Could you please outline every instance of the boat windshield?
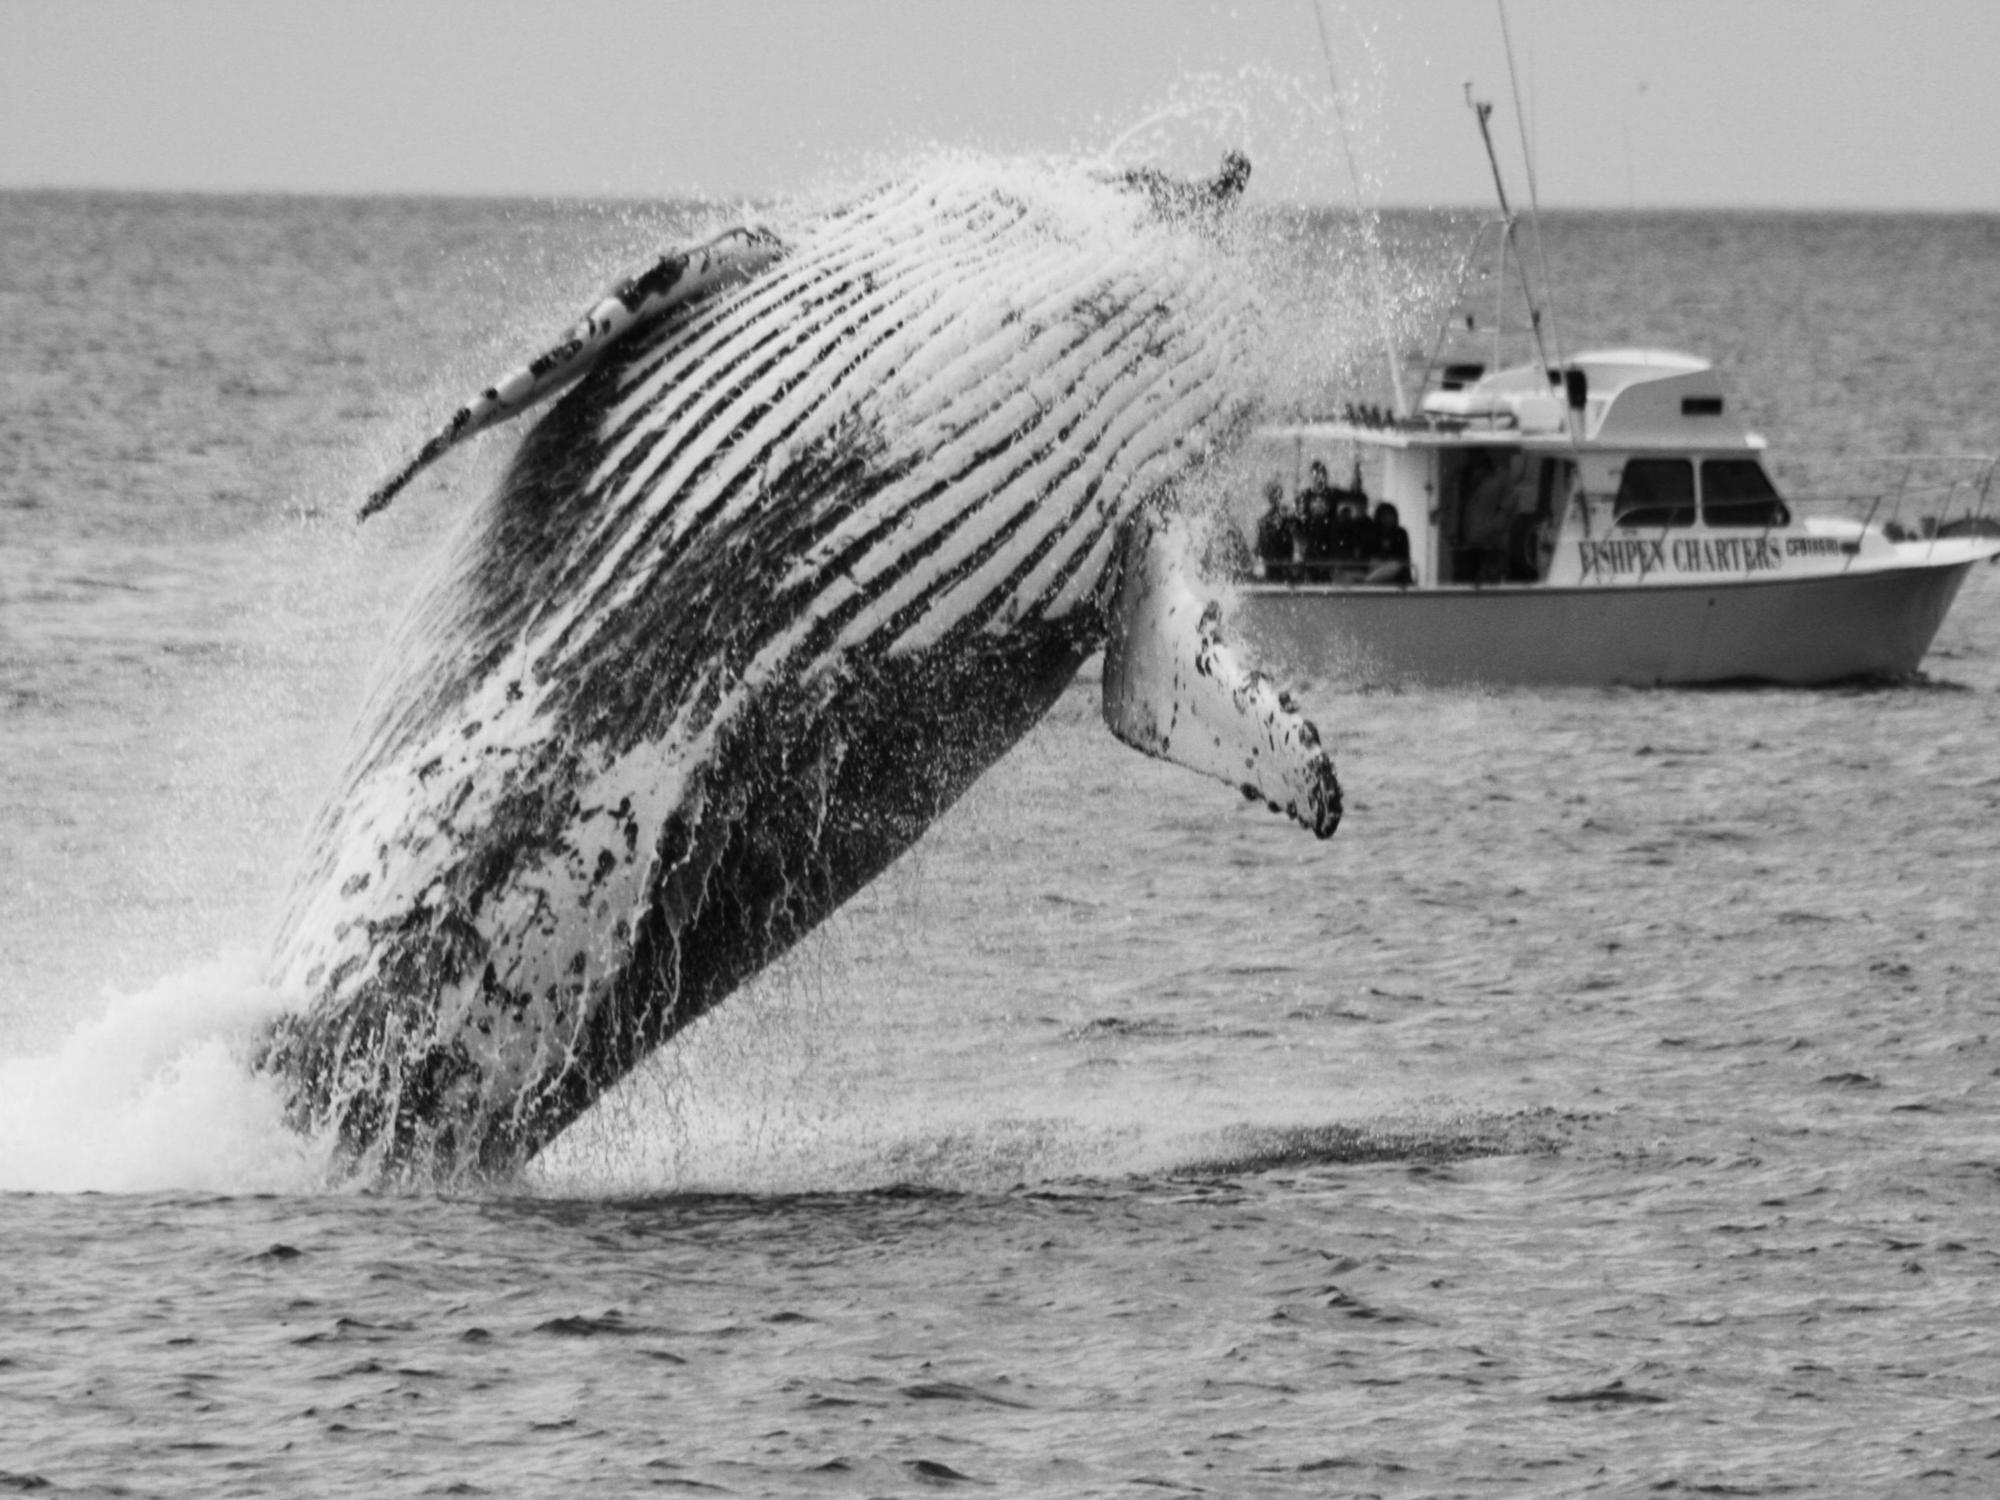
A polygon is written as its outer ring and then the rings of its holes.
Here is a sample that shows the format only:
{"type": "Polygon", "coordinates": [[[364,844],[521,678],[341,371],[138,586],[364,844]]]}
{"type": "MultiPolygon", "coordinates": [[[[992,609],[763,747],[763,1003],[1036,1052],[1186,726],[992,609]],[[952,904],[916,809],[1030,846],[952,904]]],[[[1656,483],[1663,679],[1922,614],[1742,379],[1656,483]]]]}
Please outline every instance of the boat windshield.
{"type": "Polygon", "coordinates": [[[1789,525],[1790,513],[1760,463],[1753,459],[1705,459],[1702,464],[1702,511],[1707,524],[1714,527],[1773,527],[1789,525]]]}
{"type": "Polygon", "coordinates": [[[1614,525],[1635,528],[1686,527],[1694,525],[1696,510],[1693,465],[1690,460],[1675,458],[1633,458],[1626,461],[1614,504],[1614,525]]]}
{"type": "MultiPolygon", "coordinates": [[[[1693,527],[1697,519],[1694,461],[1682,458],[1634,458],[1626,461],[1614,503],[1614,523],[1629,528],[1693,527]]],[[[1762,529],[1790,524],[1790,512],[1762,467],[1754,458],[1718,458],[1701,460],[1700,517],[1710,527],[1762,529]]]]}

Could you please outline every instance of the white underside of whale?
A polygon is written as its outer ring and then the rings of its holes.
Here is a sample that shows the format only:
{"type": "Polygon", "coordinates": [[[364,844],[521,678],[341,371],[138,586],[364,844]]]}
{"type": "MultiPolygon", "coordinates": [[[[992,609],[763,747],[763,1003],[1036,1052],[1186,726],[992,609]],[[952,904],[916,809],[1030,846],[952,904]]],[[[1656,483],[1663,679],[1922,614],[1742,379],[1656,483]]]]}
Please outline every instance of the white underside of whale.
{"type": "Polygon", "coordinates": [[[323,816],[278,955],[279,980],[338,1034],[346,1005],[403,980],[415,922],[433,922],[439,952],[462,946],[481,962],[411,998],[362,1087],[394,1090],[401,1066],[447,1045],[474,1065],[479,1095],[467,1111],[523,1110],[581,1047],[673,869],[660,837],[670,820],[755,819],[755,789],[730,785],[723,747],[772,696],[835,713],[869,672],[961,655],[975,639],[1000,652],[1037,630],[1071,632],[1080,652],[1108,635],[1104,717],[1122,740],[1265,800],[1324,836],[1339,816],[1330,758],[1296,708],[1220,641],[1182,522],[1162,497],[1247,420],[1260,345],[1254,302],[1207,237],[1161,225],[1142,199],[1084,177],[1058,186],[1039,168],[935,178],[894,188],[784,238],[747,230],[669,255],[610,294],[552,348],[467,403],[374,498],[375,509],[465,437],[592,378],[578,486],[525,558],[493,557],[483,510],[469,521],[464,580],[423,605],[346,778],[323,816]],[[657,659],[677,677],[657,716],[605,738],[577,715],[593,684],[622,692],[657,659]],[[642,628],[662,607],[713,598],[712,612],[670,616],[717,639],[657,640],[642,628]],[[514,847],[495,847],[494,828],[539,796],[549,815],[514,847]],[[534,589],[495,601],[491,576],[517,564],[534,589]],[[850,459],[849,478],[803,484],[813,462],[850,459]],[[796,549],[763,556],[772,536],[805,539],[796,549]]]}

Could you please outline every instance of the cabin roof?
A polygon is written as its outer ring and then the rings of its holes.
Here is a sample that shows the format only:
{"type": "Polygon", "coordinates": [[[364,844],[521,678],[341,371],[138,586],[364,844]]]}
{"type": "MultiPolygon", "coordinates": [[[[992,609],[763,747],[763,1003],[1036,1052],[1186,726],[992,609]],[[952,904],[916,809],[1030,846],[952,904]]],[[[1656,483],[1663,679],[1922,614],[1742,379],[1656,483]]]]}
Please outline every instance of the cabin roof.
{"type": "Polygon", "coordinates": [[[1568,415],[1572,399],[1583,397],[1580,445],[1600,448],[1761,449],[1763,442],[1746,430],[1710,361],[1672,350],[1631,347],[1584,352],[1552,367],[1532,362],[1478,375],[1475,379],[1426,390],[1415,417],[1351,410],[1340,420],[1308,422],[1265,428],[1267,435],[1312,440],[1351,441],[1392,448],[1508,444],[1526,447],[1573,446],[1568,415]],[[1573,388],[1570,371],[1581,378],[1573,388]]]}

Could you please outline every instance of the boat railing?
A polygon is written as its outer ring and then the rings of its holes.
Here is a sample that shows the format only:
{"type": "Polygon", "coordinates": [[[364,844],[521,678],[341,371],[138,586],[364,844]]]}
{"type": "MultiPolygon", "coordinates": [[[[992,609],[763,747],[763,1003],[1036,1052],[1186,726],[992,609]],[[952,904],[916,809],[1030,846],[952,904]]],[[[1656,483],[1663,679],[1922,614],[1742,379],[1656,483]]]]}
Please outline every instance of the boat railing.
{"type": "Polygon", "coordinates": [[[1901,455],[1792,461],[1778,477],[1788,506],[1800,517],[1836,517],[1879,526],[1895,541],[1958,535],[2000,535],[2000,514],[1994,507],[1993,489],[1998,458],[1991,455],[1901,455]]]}

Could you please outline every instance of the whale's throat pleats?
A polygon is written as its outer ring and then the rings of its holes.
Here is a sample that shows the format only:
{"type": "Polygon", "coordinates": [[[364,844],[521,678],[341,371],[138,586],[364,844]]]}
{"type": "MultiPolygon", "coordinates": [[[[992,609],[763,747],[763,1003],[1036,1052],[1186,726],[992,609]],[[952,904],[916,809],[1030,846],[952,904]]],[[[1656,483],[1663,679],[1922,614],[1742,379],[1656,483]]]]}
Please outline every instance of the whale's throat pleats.
{"type": "MultiPolygon", "coordinates": [[[[569,387],[529,434],[497,492],[465,521],[443,581],[416,604],[312,841],[278,952],[279,982],[303,1000],[268,1050],[302,1125],[336,1128],[354,1158],[376,1171],[503,1170],[535,1152],[650,1050],[778,956],[887,865],[1037,720],[1118,618],[1150,630],[1169,616],[1119,582],[1135,519],[1241,429],[1252,410],[1260,342],[1258,307],[1205,225],[1177,221],[1180,200],[1046,167],[947,171],[893,187],[785,236],[760,233],[671,254],[607,299],[557,347],[476,398],[389,484],[390,494],[467,431],[569,387]]],[[[1203,768],[1331,830],[1312,778],[1239,774],[1229,754],[1203,768]]],[[[1204,723],[1282,735],[1276,709],[1251,692],[1249,717],[1196,704],[1204,723]]],[[[1126,683],[1165,681],[1128,649],[1126,683]]]]}

